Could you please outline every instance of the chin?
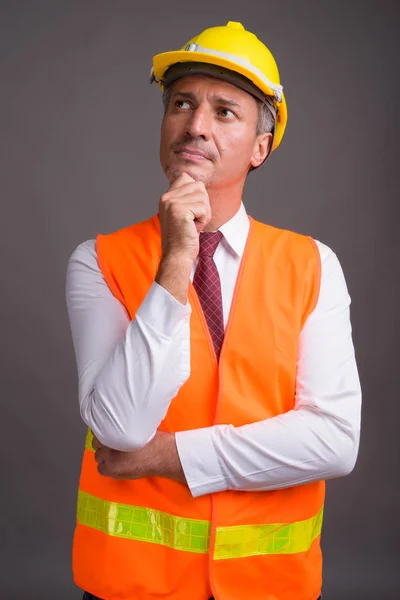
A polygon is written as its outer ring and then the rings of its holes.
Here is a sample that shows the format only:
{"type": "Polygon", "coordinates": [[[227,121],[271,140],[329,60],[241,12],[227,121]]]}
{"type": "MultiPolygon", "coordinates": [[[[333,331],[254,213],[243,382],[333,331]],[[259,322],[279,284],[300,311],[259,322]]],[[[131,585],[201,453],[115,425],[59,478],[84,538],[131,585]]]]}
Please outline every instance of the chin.
{"type": "Polygon", "coordinates": [[[196,181],[202,181],[207,188],[213,181],[213,174],[205,172],[201,168],[191,165],[183,166],[173,166],[167,165],[164,171],[171,185],[182,173],[186,173],[196,181]]]}

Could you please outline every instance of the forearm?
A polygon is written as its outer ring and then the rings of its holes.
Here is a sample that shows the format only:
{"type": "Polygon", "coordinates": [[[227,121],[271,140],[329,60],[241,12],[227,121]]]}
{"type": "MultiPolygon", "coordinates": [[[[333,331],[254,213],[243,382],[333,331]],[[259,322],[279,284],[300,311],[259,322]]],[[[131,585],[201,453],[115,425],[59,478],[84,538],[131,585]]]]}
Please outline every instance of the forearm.
{"type": "Polygon", "coordinates": [[[123,452],[104,446],[94,435],[92,445],[95,452],[95,460],[98,464],[98,472],[105,477],[111,477],[115,479],[140,479],[148,477],[162,477],[169,478],[181,483],[186,484],[185,476],[178,455],[174,434],[158,430],[152,440],[141,449],[133,452],[123,452]]]}
{"type": "Polygon", "coordinates": [[[149,445],[142,451],[146,453],[145,459],[147,462],[150,476],[155,476],[168,478],[187,485],[186,479],[179,456],[177,448],[175,434],[158,431],[156,435],[149,445]]]}
{"type": "Polygon", "coordinates": [[[167,256],[161,260],[155,281],[173,296],[176,300],[182,304],[186,304],[187,300],[191,269],[192,269],[192,262],[183,256],[171,257],[167,256]]]}
{"type": "Polygon", "coordinates": [[[156,301],[154,297],[147,297],[138,312],[135,319],[129,323],[126,333],[96,377],[91,392],[81,398],[81,411],[82,417],[100,441],[107,446],[119,450],[128,451],[140,449],[153,437],[157,428],[167,412],[170,403],[190,374],[189,315],[189,311],[167,314],[171,307],[156,301]]]}
{"type": "Polygon", "coordinates": [[[291,411],[273,418],[235,428],[230,425],[218,425],[200,430],[180,432],[176,434],[176,441],[181,462],[193,497],[226,490],[247,491],[268,491],[346,475],[352,470],[357,456],[359,440],[359,429],[356,423],[345,423],[311,409],[300,409],[291,411]]]}
{"type": "Polygon", "coordinates": [[[129,453],[119,452],[111,455],[112,460],[101,468],[101,474],[124,479],[136,479],[144,477],[165,477],[187,485],[194,497],[227,490],[244,491],[270,491],[345,475],[352,470],[357,456],[359,436],[359,431],[356,427],[333,420],[328,416],[303,408],[273,418],[236,428],[230,425],[220,425],[196,430],[173,433],[158,431],[152,440],[141,450],[129,453]]]}
{"type": "MultiPolygon", "coordinates": [[[[269,419],[235,428],[229,425],[218,425],[214,427],[177,433],[176,438],[179,455],[190,488],[194,496],[228,489],[241,490],[271,490],[344,475],[351,471],[356,460],[359,442],[361,411],[361,390],[351,333],[349,313],[350,299],[339,262],[331,250],[321,245],[323,255],[321,290],[317,306],[306,322],[300,335],[296,376],[296,391],[293,410],[269,419]]],[[[247,402],[246,397],[237,402],[247,402]]]]}

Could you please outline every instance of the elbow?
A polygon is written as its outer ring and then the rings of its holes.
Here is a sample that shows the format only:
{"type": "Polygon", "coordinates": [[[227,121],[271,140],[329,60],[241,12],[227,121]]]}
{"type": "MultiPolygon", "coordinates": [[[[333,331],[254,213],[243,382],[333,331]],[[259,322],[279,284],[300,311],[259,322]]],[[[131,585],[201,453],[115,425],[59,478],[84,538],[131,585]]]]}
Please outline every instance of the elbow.
{"type": "Polygon", "coordinates": [[[96,392],[94,388],[81,404],[80,410],[81,418],[92,431],[93,435],[98,439],[101,444],[107,447],[118,451],[127,452],[140,451],[154,437],[155,432],[149,435],[148,431],[144,431],[143,427],[136,423],[133,427],[132,423],[127,424],[124,419],[119,419],[115,417],[117,416],[106,412],[103,405],[101,411],[94,401],[96,392]]]}
{"type": "Polygon", "coordinates": [[[154,436],[155,432],[150,436],[140,428],[134,427],[128,429],[126,428],[121,428],[116,424],[112,422],[106,422],[98,425],[98,427],[94,426],[92,428],[93,433],[101,443],[111,449],[123,452],[135,452],[143,449],[154,436]]]}
{"type": "Polygon", "coordinates": [[[123,452],[133,452],[138,451],[143,449],[147,444],[154,436],[154,434],[149,438],[144,438],[143,435],[132,435],[132,433],[122,432],[117,432],[109,434],[104,438],[108,443],[102,442],[102,439],[98,438],[103,444],[115,450],[123,452]]]}
{"type": "Polygon", "coordinates": [[[347,476],[353,471],[357,461],[359,446],[359,431],[353,431],[347,433],[345,442],[342,447],[341,451],[336,454],[336,459],[333,466],[331,478],[337,478],[347,476]]]}
{"type": "Polygon", "coordinates": [[[143,436],[143,432],[121,430],[117,428],[114,428],[109,425],[105,427],[91,427],[93,433],[100,442],[103,445],[114,450],[125,452],[132,452],[142,450],[147,444],[154,437],[155,433],[149,437],[147,436],[143,436]]]}

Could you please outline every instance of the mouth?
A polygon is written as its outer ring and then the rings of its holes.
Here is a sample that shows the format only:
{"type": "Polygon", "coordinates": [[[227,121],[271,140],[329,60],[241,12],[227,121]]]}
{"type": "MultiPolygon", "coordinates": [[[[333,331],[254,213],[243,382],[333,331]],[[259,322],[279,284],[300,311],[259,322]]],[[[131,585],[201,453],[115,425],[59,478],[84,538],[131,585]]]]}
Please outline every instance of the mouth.
{"type": "Polygon", "coordinates": [[[208,156],[204,153],[200,151],[187,148],[184,147],[177,150],[174,152],[184,159],[199,162],[206,160],[209,160],[208,156]]]}

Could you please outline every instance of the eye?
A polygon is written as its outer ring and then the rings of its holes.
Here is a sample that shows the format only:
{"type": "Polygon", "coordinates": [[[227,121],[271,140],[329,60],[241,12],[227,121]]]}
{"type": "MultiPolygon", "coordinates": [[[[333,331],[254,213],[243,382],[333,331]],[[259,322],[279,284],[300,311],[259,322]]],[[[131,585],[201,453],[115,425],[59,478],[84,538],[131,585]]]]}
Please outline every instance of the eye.
{"type": "Polygon", "coordinates": [[[188,102],[184,100],[176,100],[175,104],[176,108],[185,109],[190,108],[190,106],[188,102]]]}
{"type": "Polygon", "coordinates": [[[219,109],[219,114],[224,118],[230,118],[235,117],[235,115],[232,110],[223,107],[219,109]]]}

